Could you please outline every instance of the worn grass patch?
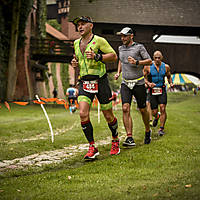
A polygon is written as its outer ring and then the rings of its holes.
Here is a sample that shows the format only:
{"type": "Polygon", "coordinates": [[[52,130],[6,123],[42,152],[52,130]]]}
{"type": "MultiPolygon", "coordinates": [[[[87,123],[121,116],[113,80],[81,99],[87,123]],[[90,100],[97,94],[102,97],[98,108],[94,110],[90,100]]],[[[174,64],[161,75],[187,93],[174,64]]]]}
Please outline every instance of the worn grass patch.
{"type": "MultiPolygon", "coordinates": [[[[158,137],[157,132],[158,128],[153,128],[152,144],[148,145],[143,145],[144,135],[144,128],[140,114],[136,109],[136,105],[132,105],[132,114],[134,125],[134,135],[136,143],[136,148],[128,149],[121,146],[121,155],[115,156],[109,156],[110,144],[107,144],[99,146],[100,155],[98,159],[92,162],[84,162],[83,157],[86,150],[81,151],[74,156],[57,164],[51,164],[38,167],[27,167],[23,169],[10,169],[0,172],[0,199],[39,199],[43,200],[56,199],[68,199],[72,200],[79,199],[96,199],[100,200],[105,199],[118,199],[122,200],[143,199],[167,200],[169,199],[182,200],[198,200],[200,196],[199,188],[200,184],[200,127],[199,123],[200,115],[200,96],[194,96],[190,93],[182,92],[184,93],[169,93],[167,111],[168,117],[165,129],[166,133],[163,137],[158,137]]],[[[22,157],[45,151],[62,149],[71,145],[77,145],[87,143],[80,128],[79,116],[78,112],[72,115],[61,107],[47,107],[47,111],[52,122],[53,128],[57,134],[55,137],[55,143],[51,143],[49,130],[41,109],[39,106],[33,106],[21,107],[12,105],[10,114],[2,105],[0,112],[0,160],[11,160],[18,157],[22,157]],[[24,140],[34,138],[35,136],[36,140],[24,140]]],[[[95,132],[95,137],[96,141],[103,140],[111,135],[102,115],[100,125],[97,121],[97,111],[92,108],[91,117],[95,132]]],[[[119,132],[121,136],[125,133],[122,122],[122,116],[121,105],[118,105],[118,110],[114,111],[119,120],[119,132]]]]}

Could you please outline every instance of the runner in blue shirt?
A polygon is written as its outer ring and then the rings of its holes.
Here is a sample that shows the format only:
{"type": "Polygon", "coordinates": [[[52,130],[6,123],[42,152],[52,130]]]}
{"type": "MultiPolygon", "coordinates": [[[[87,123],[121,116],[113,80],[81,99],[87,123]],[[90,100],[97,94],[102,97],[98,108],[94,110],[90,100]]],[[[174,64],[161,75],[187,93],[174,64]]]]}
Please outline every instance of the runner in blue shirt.
{"type": "Polygon", "coordinates": [[[150,101],[152,112],[152,113],[155,118],[153,122],[153,126],[156,127],[159,119],[160,117],[160,128],[158,132],[159,135],[162,136],[165,134],[164,131],[164,126],[166,121],[167,115],[166,111],[167,99],[167,94],[165,86],[165,76],[166,76],[170,85],[170,87],[173,87],[173,85],[170,70],[170,66],[162,61],[163,57],[161,52],[159,51],[155,51],[153,56],[153,60],[154,60],[151,66],[144,66],[145,83],[149,86],[150,90],[150,101]],[[160,115],[158,112],[158,105],[160,105],[160,115]],[[148,73],[150,78],[148,80],[147,77],[148,73]]]}
{"type": "Polygon", "coordinates": [[[69,108],[71,115],[74,111],[75,113],[76,108],[75,104],[75,100],[77,100],[77,97],[78,93],[76,88],[72,85],[71,86],[71,87],[67,89],[66,94],[68,96],[69,108]]]}

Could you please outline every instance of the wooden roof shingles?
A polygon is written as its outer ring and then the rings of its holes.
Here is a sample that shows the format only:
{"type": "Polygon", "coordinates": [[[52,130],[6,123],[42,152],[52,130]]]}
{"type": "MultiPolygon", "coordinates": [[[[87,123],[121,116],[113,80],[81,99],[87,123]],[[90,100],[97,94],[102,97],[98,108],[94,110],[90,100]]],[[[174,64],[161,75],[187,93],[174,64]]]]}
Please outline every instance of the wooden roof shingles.
{"type": "Polygon", "coordinates": [[[87,0],[78,0],[74,1],[71,1],[70,6],[69,16],[69,20],[73,20],[75,17],[84,15],[93,17],[94,22],[101,23],[131,24],[152,25],[171,26],[200,27],[200,0],[150,0],[113,0],[95,0],[91,3],[87,0]]]}

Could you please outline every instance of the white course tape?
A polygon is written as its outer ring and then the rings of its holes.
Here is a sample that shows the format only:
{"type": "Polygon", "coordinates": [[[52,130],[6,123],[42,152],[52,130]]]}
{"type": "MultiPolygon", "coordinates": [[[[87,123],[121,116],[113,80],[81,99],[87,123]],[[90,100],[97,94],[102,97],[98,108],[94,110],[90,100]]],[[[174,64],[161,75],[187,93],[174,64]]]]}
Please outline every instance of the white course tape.
{"type": "MultiPolygon", "coordinates": [[[[54,135],[53,131],[52,126],[47,113],[43,105],[44,104],[40,104],[41,107],[45,115],[48,122],[51,133],[51,138],[53,144],[54,141],[54,135]]],[[[38,95],[35,95],[36,98],[40,103],[41,101],[38,95]]]]}

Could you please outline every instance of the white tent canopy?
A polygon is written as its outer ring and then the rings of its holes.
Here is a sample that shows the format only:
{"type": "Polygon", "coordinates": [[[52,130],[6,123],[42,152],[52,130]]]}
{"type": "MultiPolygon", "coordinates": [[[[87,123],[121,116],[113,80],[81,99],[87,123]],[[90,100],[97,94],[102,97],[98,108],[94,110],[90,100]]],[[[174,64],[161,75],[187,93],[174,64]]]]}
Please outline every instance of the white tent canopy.
{"type": "MultiPolygon", "coordinates": [[[[173,83],[176,85],[185,85],[187,83],[192,83],[197,86],[200,86],[200,79],[199,79],[196,77],[191,75],[178,73],[177,74],[173,74],[171,75],[173,83]]],[[[168,86],[168,82],[166,76],[165,78],[165,82],[168,86]]]]}
{"type": "Polygon", "coordinates": [[[194,76],[186,74],[187,78],[191,81],[192,81],[192,83],[198,86],[200,86],[200,79],[194,76]]]}

